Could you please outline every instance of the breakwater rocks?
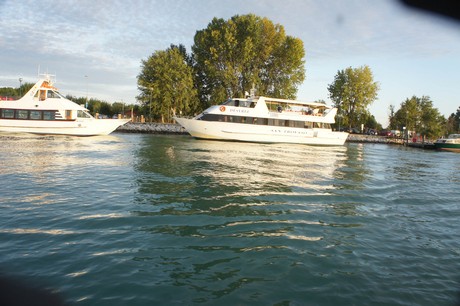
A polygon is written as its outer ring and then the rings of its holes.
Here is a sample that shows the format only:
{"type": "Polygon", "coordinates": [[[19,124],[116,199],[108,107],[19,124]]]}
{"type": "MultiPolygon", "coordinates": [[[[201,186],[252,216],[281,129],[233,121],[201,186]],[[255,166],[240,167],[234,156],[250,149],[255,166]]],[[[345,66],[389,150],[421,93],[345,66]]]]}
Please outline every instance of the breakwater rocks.
{"type": "Polygon", "coordinates": [[[140,133],[161,134],[187,134],[186,130],[178,124],[174,124],[152,123],[137,123],[129,122],[121,126],[116,130],[117,132],[132,133],[140,133]]]}
{"type": "Polygon", "coordinates": [[[374,143],[395,144],[403,144],[403,139],[401,138],[397,138],[382,136],[367,135],[359,134],[349,134],[348,139],[347,137],[347,142],[368,143],[374,143]]]}

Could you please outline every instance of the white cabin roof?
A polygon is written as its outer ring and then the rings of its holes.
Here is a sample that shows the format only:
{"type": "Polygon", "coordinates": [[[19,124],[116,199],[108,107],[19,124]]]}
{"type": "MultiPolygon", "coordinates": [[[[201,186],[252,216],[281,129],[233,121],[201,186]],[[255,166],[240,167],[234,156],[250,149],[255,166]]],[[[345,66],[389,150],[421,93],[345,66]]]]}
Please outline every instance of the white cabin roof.
{"type": "Polygon", "coordinates": [[[323,103],[311,102],[306,102],[302,101],[285,99],[277,98],[266,97],[260,96],[262,97],[255,97],[254,100],[263,100],[267,102],[274,102],[284,104],[293,104],[305,106],[309,106],[313,108],[320,108],[322,107],[328,109],[333,107],[331,107],[323,103]]]}
{"type": "Polygon", "coordinates": [[[17,100],[2,101],[1,106],[3,108],[26,109],[56,109],[79,110],[87,110],[86,108],[68,99],[57,91],[59,90],[55,87],[50,75],[47,74],[42,76],[28,92],[24,96],[17,100]]]}

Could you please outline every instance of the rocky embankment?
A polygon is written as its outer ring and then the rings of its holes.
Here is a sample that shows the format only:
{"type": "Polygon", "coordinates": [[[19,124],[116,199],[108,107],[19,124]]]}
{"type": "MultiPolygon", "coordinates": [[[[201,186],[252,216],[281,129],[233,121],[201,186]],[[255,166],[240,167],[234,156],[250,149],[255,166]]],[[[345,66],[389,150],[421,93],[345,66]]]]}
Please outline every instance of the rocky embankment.
{"type": "Polygon", "coordinates": [[[397,138],[382,136],[367,135],[359,134],[349,134],[348,139],[347,137],[347,142],[368,143],[375,143],[396,144],[403,144],[403,139],[401,138],[397,138]]]}
{"type": "Polygon", "coordinates": [[[140,133],[161,134],[187,134],[184,128],[178,124],[173,124],[151,123],[135,123],[129,122],[121,126],[116,130],[117,132],[132,133],[140,133]]]}
{"type": "MultiPolygon", "coordinates": [[[[134,123],[130,122],[116,129],[117,132],[132,133],[139,133],[162,134],[187,134],[184,128],[178,124],[147,123],[134,123]]],[[[402,139],[380,136],[367,135],[357,134],[350,134],[348,137],[347,142],[372,143],[400,144],[404,143],[402,139]]]]}

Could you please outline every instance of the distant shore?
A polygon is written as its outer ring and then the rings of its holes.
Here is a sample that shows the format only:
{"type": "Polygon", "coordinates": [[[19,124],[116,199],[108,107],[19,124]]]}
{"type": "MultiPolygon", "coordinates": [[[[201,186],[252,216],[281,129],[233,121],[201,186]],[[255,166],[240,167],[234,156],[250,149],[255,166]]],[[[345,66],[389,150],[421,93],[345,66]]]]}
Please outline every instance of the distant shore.
{"type": "MultiPolygon", "coordinates": [[[[149,123],[135,123],[129,122],[124,125],[120,127],[116,130],[117,132],[130,133],[162,134],[188,134],[184,128],[178,124],[149,123]]],[[[397,144],[403,144],[403,139],[399,138],[394,138],[382,136],[367,135],[359,134],[349,134],[347,142],[366,143],[374,143],[397,144]]]]}

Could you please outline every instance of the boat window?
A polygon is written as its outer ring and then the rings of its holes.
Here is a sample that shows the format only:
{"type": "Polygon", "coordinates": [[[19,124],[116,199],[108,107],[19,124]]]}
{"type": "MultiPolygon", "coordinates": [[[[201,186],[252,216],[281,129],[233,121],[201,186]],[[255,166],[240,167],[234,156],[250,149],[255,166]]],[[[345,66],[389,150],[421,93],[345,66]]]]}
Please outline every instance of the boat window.
{"type": "Polygon", "coordinates": [[[58,92],[54,92],[54,94],[61,98],[64,98],[65,100],[65,98],[62,94],[58,92]]]}
{"type": "Polygon", "coordinates": [[[216,114],[204,114],[200,119],[200,120],[209,121],[224,121],[224,116],[216,114]]]}
{"type": "Polygon", "coordinates": [[[230,99],[221,104],[223,105],[239,107],[254,108],[256,104],[254,101],[243,100],[235,99],[230,99]]]}
{"type": "Polygon", "coordinates": [[[229,99],[223,103],[222,104],[222,105],[233,106],[234,106],[234,101],[233,99],[229,99]]]}
{"type": "Polygon", "coordinates": [[[266,118],[254,118],[258,120],[255,120],[255,124],[260,125],[268,125],[268,119],[266,118]]]}
{"type": "Polygon", "coordinates": [[[61,96],[56,93],[50,90],[48,90],[47,94],[47,98],[61,98],[59,97],[61,96]]]}
{"type": "Polygon", "coordinates": [[[40,101],[44,101],[46,98],[46,90],[39,90],[39,99],[40,101]]]}
{"type": "Polygon", "coordinates": [[[66,120],[71,120],[72,118],[72,110],[66,110],[65,113],[66,120]]]}
{"type": "Polygon", "coordinates": [[[252,117],[234,116],[229,116],[217,114],[203,114],[198,120],[211,121],[228,122],[245,124],[250,125],[261,125],[278,126],[282,126],[296,128],[305,128],[309,129],[314,128],[326,128],[331,129],[330,124],[306,121],[287,120],[271,118],[252,117]]]}
{"type": "Polygon", "coordinates": [[[80,110],[78,110],[77,115],[78,118],[91,118],[91,114],[90,116],[87,112],[80,110]]]}
{"type": "Polygon", "coordinates": [[[55,111],[43,111],[43,119],[46,120],[54,120],[55,118],[55,111]]]}
{"type": "Polygon", "coordinates": [[[28,110],[17,110],[16,113],[16,119],[28,119],[28,112],[29,114],[28,110]]]}
{"type": "Polygon", "coordinates": [[[304,122],[300,121],[295,121],[294,123],[294,127],[299,128],[303,128],[304,126],[304,122]]]}
{"type": "Polygon", "coordinates": [[[3,109],[1,114],[1,118],[5,118],[7,119],[14,118],[14,110],[12,109],[3,109]]]}
{"type": "Polygon", "coordinates": [[[322,128],[321,123],[317,122],[314,122],[314,126],[312,127],[317,128],[321,128],[321,126],[322,128]]]}
{"type": "Polygon", "coordinates": [[[30,113],[30,119],[33,120],[41,120],[42,118],[42,113],[41,111],[31,110],[30,113]]]}

